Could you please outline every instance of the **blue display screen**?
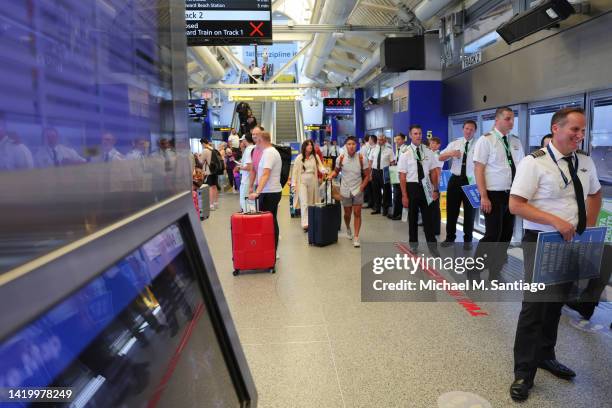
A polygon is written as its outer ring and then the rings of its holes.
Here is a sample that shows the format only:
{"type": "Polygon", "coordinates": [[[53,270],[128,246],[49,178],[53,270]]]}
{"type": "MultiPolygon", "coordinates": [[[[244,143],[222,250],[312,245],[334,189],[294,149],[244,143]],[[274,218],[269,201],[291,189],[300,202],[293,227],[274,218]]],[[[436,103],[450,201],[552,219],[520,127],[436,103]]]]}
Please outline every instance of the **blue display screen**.
{"type": "MultiPolygon", "coordinates": [[[[188,396],[190,391],[200,394],[200,401],[223,402],[223,406],[236,405],[238,401],[213,329],[208,316],[196,278],[190,267],[182,235],[177,225],[172,225],[112,266],[99,276],[0,344],[0,387],[69,387],[73,389],[75,406],[142,406],[143,401],[149,401],[149,406],[167,405],[164,401],[177,401],[188,396]],[[193,364],[201,365],[199,375],[193,377],[193,372],[186,368],[193,364]],[[191,385],[197,378],[215,377],[195,386],[191,385]]],[[[177,402],[177,406],[189,406],[189,403],[177,402]]],[[[2,407],[16,405],[0,403],[2,407]]]]}

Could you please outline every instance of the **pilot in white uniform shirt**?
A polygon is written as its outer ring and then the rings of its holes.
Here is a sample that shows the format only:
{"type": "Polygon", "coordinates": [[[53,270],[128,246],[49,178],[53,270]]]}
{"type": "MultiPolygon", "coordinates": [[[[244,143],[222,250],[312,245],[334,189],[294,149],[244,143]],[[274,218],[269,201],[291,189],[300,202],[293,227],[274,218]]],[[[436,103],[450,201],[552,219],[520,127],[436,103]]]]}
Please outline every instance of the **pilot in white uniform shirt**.
{"type": "MultiPolygon", "coordinates": [[[[529,204],[543,211],[553,214],[570,223],[576,228],[578,221],[578,208],[568,163],[562,159],[563,155],[550,142],[549,146],[555,157],[557,165],[551,158],[547,148],[543,148],[525,157],[518,166],[514,182],[510,194],[519,196],[528,200],[529,204]],[[566,176],[567,184],[563,178],[561,172],[566,176]]],[[[597,175],[595,165],[591,157],[579,150],[571,156],[574,166],[577,158],[578,162],[577,173],[583,188],[584,200],[589,195],[597,193],[601,188],[597,175]]],[[[524,229],[549,232],[557,230],[551,225],[539,224],[528,220],[523,220],[524,229]]]]}
{"type": "Polygon", "coordinates": [[[413,144],[406,145],[407,149],[401,155],[398,161],[398,172],[406,174],[406,183],[415,182],[419,182],[418,177],[418,168],[416,151],[419,150],[422,158],[421,164],[423,168],[424,176],[429,178],[429,174],[432,169],[436,168],[436,164],[434,162],[434,153],[429,149],[424,147],[421,143],[418,147],[413,144]]]}
{"type": "MultiPolygon", "coordinates": [[[[452,142],[440,153],[443,154],[454,151],[459,151],[461,154],[460,158],[452,157],[450,167],[451,173],[457,176],[461,176],[461,171],[466,141],[465,137],[462,137],[452,142]]],[[[474,138],[469,141],[468,146],[468,150],[466,162],[466,176],[474,178],[474,153],[477,140],[474,138]]]]}
{"type": "MultiPolygon", "coordinates": [[[[486,189],[492,191],[506,191],[510,190],[512,183],[512,177],[511,168],[507,162],[507,155],[506,148],[502,139],[502,135],[495,127],[492,131],[479,138],[476,143],[473,155],[473,160],[486,165],[485,169],[486,189]]],[[[519,138],[515,135],[509,134],[508,140],[510,152],[516,167],[521,160],[525,155],[519,138]]]]}

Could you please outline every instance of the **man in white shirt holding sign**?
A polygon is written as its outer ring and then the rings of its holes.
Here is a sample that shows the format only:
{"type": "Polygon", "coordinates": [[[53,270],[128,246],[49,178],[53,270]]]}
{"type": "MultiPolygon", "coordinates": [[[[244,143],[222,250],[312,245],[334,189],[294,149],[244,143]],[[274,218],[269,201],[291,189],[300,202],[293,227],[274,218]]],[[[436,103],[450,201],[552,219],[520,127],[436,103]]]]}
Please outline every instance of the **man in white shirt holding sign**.
{"type": "Polygon", "coordinates": [[[409,243],[414,244],[418,243],[418,215],[420,210],[422,215],[423,227],[427,242],[436,243],[431,204],[439,196],[437,172],[433,160],[433,153],[422,145],[422,128],[418,125],[411,125],[409,132],[412,142],[408,149],[401,155],[398,161],[398,168],[403,207],[409,209],[409,243]]]}
{"type": "MultiPolygon", "coordinates": [[[[582,234],[586,228],[595,226],[602,202],[602,194],[594,163],[587,153],[578,149],[585,136],[586,118],[582,108],[564,108],[554,114],[551,121],[552,141],[548,146],[532,153],[519,164],[512,187],[509,204],[511,212],[524,218],[525,233],[523,239],[523,246],[526,282],[533,282],[535,247],[539,232],[559,231],[565,241],[571,241],[575,234],[582,234]]],[[[527,399],[538,368],[543,369],[562,379],[569,380],[576,376],[575,372],[557,361],[555,353],[558,326],[564,301],[575,282],[546,285],[545,291],[532,293],[526,292],[517,326],[514,348],[514,368],[515,380],[509,389],[512,400],[522,401],[527,399]]]]}
{"type": "Polygon", "coordinates": [[[473,227],[475,210],[461,188],[474,182],[474,168],[473,157],[475,142],[473,138],[477,127],[476,122],[472,120],[466,120],[463,125],[463,137],[450,143],[440,154],[439,159],[441,161],[451,160],[450,170],[452,174],[448,182],[447,195],[447,212],[446,235],[445,241],[440,244],[444,247],[452,245],[456,238],[456,227],[461,205],[463,202],[463,220],[464,246],[469,250],[473,237],[473,227]]]}

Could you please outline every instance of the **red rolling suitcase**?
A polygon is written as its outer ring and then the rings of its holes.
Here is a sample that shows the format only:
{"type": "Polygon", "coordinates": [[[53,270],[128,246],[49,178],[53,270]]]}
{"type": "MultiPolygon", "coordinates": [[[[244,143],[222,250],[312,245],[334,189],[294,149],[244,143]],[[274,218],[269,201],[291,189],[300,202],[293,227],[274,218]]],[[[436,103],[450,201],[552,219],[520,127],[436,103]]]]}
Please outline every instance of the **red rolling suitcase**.
{"type": "Polygon", "coordinates": [[[275,272],[276,255],[273,217],[270,212],[257,212],[236,213],[231,216],[232,249],[234,270],[232,275],[237,276],[241,271],[248,270],[268,270],[273,273],[275,272]]]}

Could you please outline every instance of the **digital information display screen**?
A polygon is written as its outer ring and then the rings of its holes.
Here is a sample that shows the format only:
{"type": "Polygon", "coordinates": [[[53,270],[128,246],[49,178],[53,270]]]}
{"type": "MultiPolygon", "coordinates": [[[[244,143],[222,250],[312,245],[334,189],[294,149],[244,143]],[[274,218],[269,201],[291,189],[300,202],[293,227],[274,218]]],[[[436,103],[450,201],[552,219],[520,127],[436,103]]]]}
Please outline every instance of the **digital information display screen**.
{"type": "Polygon", "coordinates": [[[263,44],[272,44],[272,13],[271,0],[186,0],[186,33],[189,46],[238,45],[263,44]]]}
{"type": "MultiPolygon", "coordinates": [[[[178,225],[173,224],[118,261],[90,283],[81,288],[0,344],[0,391],[12,387],[63,387],[66,391],[57,402],[71,402],[73,407],[144,407],[166,406],[239,407],[240,403],[189,258],[187,246],[178,225]]],[[[8,406],[9,396],[0,394],[0,407],[8,406]]],[[[28,406],[24,403],[9,406],[28,406]]]]}
{"type": "Polygon", "coordinates": [[[324,115],[341,115],[346,116],[353,115],[354,111],[354,98],[324,98],[324,115]]]}
{"type": "Polygon", "coordinates": [[[203,99],[194,99],[189,101],[188,106],[189,117],[192,118],[207,117],[207,101],[203,99]]]}

